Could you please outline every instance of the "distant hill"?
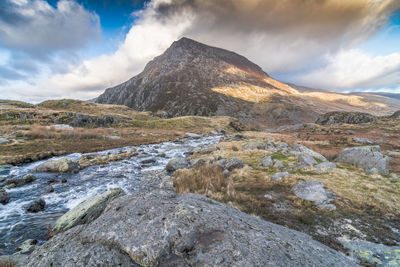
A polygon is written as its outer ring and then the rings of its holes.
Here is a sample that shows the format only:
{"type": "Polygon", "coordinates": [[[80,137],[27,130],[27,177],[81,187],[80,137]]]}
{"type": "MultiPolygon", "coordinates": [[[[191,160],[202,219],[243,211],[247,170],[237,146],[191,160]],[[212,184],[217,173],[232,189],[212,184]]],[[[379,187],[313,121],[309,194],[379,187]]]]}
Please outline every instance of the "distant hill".
{"type": "Polygon", "coordinates": [[[376,115],[389,115],[400,108],[400,101],[387,101],[387,98],[377,96],[372,101],[362,96],[335,93],[319,90],[315,90],[284,83],[272,78],[258,66],[244,57],[233,52],[203,44],[187,38],[182,38],[174,43],[161,55],[149,62],[140,74],[121,84],[108,89],[96,99],[96,103],[119,104],[125,105],[140,111],[162,112],[170,117],[190,115],[208,116],[223,115],[235,117],[246,123],[267,124],[285,124],[314,121],[319,114],[339,110],[365,112],[369,112],[376,115]]]}

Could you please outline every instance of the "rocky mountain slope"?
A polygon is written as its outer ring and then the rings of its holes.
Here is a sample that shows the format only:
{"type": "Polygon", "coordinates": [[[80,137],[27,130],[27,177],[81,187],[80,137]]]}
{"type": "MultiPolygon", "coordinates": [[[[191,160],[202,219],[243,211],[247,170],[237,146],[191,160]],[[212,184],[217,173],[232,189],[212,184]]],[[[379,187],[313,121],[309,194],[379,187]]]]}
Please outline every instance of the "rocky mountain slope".
{"type": "Polygon", "coordinates": [[[312,90],[283,83],[272,78],[258,66],[242,56],[226,50],[205,45],[187,38],[183,38],[173,43],[165,52],[148,63],[142,73],[119,85],[108,89],[95,100],[99,103],[118,104],[126,105],[140,111],[162,112],[166,116],[172,117],[188,115],[210,116],[219,115],[233,116],[245,122],[278,124],[284,124],[314,121],[319,114],[329,111],[337,111],[341,110],[373,113],[375,115],[386,115],[400,109],[400,101],[380,96],[371,97],[333,93],[319,90],[312,90]]]}

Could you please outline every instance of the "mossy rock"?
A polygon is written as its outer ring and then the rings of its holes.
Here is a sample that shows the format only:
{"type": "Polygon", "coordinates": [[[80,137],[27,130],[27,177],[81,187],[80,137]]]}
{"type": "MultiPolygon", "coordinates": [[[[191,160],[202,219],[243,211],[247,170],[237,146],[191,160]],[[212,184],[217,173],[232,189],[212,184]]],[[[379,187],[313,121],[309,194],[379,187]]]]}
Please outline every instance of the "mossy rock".
{"type": "Polygon", "coordinates": [[[83,224],[89,223],[99,217],[110,201],[124,194],[123,190],[118,188],[119,189],[110,190],[84,201],[69,211],[57,220],[55,225],[53,229],[56,232],[62,232],[67,230],[75,226],[83,224]]]}

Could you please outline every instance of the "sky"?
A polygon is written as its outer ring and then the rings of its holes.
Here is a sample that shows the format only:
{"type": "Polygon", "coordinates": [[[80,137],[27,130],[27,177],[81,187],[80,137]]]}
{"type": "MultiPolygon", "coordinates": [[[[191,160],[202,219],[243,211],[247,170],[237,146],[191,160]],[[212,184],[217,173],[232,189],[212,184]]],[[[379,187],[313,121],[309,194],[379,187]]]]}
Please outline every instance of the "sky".
{"type": "Polygon", "coordinates": [[[141,72],[147,62],[167,49],[172,42],[184,36],[208,44],[237,52],[259,65],[271,76],[283,81],[313,88],[340,92],[367,91],[400,93],[400,0],[231,0],[97,0],[0,0],[0,99],[13,99],[36,103],[48,99],[70,98],[79,99],[91,99],[99,95],[107,88],[125,81],[141,72]]]}

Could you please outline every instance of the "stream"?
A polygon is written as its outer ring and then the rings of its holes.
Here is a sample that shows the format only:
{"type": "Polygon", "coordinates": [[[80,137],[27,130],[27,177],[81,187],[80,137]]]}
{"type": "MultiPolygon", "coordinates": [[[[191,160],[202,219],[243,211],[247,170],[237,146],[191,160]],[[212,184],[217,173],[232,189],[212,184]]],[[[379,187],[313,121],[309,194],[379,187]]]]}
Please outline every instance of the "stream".
{"type": "MultiPolygon", "coordinates": [[[[15,248],[27,239],[37,239],[40,245],[48,239],[49,225],[54,225],[55,221],[66,212],[81,202],[107,190],[115,188],[121,188],[128,194],[137,193],[141,191],[143,181],[141,179],[153,171],[164,169],[170,159],[183,156],[193,148],[206,146],[218,143],[222,136],[206,136],[198,139],[186,138],[173,142],[166,142],[157,144],[125,147],[107,150],[89,154],[105,154],[110,153],[115,154],[135,148],[139,155],[126,159],[109,163],[105,165],[96,165],[86,168],[75,174],[41,173],[33,173],[38,178],[33,182],[24,186],[11,189],[6,189],[11,198],[8,204],[0,206],[0,255],[11,254],[15,252],[15,248]],[[46,206],[43,211],[36,213],[28,213],[25,208],[33,201],[40,198],[46,201],[46,206]],[[66,179],[66,183],[59,182],[52,184],[55,192],[49,193],[44,188],[54,179],[58,181],[66,179]],[[155,163],[145,164],[141,162],[150,159],[155,159],[155,163]]],[[[19,166],[14,166],[4,169],[0,169],[0,178],[18,178],[28,173],[47,160],[43,160],[19,166]]],[[[69,158],[77,161],[85,154],[75,153],[50,159],[69,158]]]]}

